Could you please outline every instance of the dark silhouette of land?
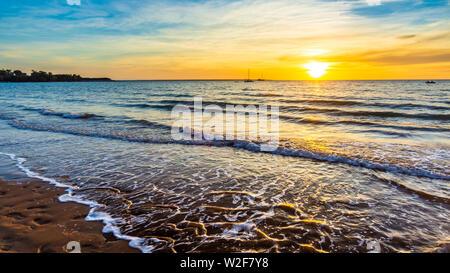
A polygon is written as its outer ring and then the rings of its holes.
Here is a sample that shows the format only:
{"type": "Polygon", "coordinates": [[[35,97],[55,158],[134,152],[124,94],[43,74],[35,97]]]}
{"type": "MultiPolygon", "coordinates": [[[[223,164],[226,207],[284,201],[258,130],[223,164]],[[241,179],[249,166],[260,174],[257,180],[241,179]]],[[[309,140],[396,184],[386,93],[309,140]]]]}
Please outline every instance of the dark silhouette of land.
{"type": "Polygon", "coordinates": [[[19,70],[1,69],[0,72],[0,82],[74,82],[97,81],[113,81],[109,78],[85,78],[75,74],[54,74],[50,72],[40,71],[32,71],[31,75],[26,75],[28,74],[19,70]]]}

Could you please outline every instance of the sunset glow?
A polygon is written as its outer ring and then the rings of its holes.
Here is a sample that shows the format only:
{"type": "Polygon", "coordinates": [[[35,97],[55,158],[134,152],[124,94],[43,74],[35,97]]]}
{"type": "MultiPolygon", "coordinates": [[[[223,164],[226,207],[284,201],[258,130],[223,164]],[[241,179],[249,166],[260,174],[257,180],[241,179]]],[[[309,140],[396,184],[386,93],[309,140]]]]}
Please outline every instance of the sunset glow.
{"type": "Polygon", "coordinates": [[[308,71],[306,72],[313,78],[319,78],[326,74],[329,66],[329,63],[312,62],[304,65],[304,69],[305,67],[308,71]]]}

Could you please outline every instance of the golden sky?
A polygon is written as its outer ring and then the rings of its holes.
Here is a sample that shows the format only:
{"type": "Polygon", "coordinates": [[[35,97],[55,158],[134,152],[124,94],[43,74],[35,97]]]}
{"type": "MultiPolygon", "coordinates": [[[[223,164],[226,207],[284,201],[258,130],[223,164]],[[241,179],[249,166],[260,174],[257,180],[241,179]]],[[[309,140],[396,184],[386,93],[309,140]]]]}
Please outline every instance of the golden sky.
{"type": "Polygon", "coordinates": [[[319,79],[335,80],[352,79],[450,79],[450,73],[450,10],[448,1],[404,0],[388,1],[364,0],[342,1],[322,0],[298,1],[276,0],[154,1],[36,1],[23,5],[7,2],[7,7],[0,12],[0,62],[4,68],[21,69],[26,72],[32,69],[38,69],[60,73],[76,73],[85,76],[106,76],[117,79],[238,79],[247,77],[247,69],[251,69],[252,78],[262,77],[274,80],[308,80],[320,75],[319,79]]]}

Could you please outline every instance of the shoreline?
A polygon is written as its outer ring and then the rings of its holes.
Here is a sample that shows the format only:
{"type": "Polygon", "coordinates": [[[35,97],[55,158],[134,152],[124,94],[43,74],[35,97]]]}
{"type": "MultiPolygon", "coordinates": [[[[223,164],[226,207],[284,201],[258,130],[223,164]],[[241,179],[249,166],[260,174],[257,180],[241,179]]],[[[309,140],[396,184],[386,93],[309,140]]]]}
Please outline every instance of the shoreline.
{"type": "Polygon", "coordinates": [[[117,239],[112,233],[102,233],[104,225],[101,221],[86,221],[85,219],[90,210],[89,206],[84,205],[73,202],[59,202],[58,197],[64,194],[65,190],[35,179],[30,178],[7,180],[0,178],[0,253],[70,253],[66,248],[68,243],[74,241],[80,243],[82,253],[142,253],[138,250],[129,246],[129,241],[117,239]]]}

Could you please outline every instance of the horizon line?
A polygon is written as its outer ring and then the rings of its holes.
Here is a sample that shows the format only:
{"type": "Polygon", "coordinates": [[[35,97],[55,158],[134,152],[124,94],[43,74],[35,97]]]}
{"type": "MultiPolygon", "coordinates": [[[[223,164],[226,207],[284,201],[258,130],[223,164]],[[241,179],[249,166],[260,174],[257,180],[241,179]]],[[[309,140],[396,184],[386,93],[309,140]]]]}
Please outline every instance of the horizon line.
{"type": "MultiPolygon", "coordinates": [[[[416,79],[302,79],[294,80],[296,79],[284,80],[275,80],[265,79],[261,82],[268,81],[423,81],[432,80],[443,81],[450,80],[450,78],[418,78],[416,79]]],[[[120,80],[110,79],[117,82],[120,81],[245,81],[249,79],[246,79],[124,79],[120,80]]],[[[256,83],[261,80],[255,79],[250,79],[256,83]]]]}

